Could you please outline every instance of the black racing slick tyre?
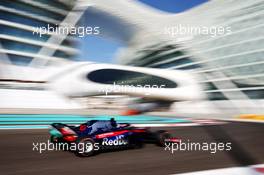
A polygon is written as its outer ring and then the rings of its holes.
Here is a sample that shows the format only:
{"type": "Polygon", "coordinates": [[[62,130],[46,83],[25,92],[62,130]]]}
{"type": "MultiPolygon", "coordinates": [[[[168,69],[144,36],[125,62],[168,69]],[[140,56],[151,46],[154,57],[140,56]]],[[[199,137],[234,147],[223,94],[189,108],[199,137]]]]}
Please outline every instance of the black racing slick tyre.
{"type": "Polygon", "coordinates": [[[159,146],[164,147],[167,139],[171,138],[171,135],[166,131],[161,130],[159,131],[158,131],[155,133],[156,137],[156,144],[159,146]]]}
{"type": "Polygon", "coordinates": [[[93,139],[89,138],[80,138],[76,143],[76,150],[75,154],[80,157],[89,157],[94,155],[95,153],[95,143],[93,139]]]}
{"type": "Polygon", "coordinates": [[[60,142],[59,141],[59,139],[57,137],[53,136],[50,137],[50,142],[55,144],[56,143],[60,142]]]}

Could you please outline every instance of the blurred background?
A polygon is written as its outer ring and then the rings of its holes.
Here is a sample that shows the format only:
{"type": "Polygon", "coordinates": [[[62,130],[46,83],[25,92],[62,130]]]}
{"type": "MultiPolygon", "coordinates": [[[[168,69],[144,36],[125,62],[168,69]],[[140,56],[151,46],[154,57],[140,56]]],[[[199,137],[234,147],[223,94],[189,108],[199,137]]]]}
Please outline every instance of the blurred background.
{"type": "MultiPolygon", "coordinates": [[[[230,167],[242,167],[234,174],[259,174],[264,172],[262,167],[254,165],[263,163],[264,77],[264,0],[256,0],[120,0],[0,0],[0,136],[5,141],[0,144],[1,157],[0,162],[1,171],[7,174],[70,174],[78,172],[98,174],[116,174],[171,174],[220,168],[227,168],[227,170],[217,172],[222,174],[233,172],[230,167]],[[61,122],[69,124],[79,124],[91,119],[109,119],[113,116],[119,122],[167,127],[176,137],[196,142],[231,142],[233,150],[229,152],[219,152],[213,155],[207,152],[178,152],[173,155],[157,147],[148,145],[143,149],[103,154],[91,159],[79,159],[64,152],[50,152],[41,155],[32,151],[32,141],[46,141],[48,137],[47,127],[54,122],[61,122]],[[111,84],[116,81],[142,85],[152,83],[166,82],[173,86],[169,91],[161,89],[148,98],[141,93],[134,95],[127,93],[106,95],[95,93],[96,85],[111,84]],[[199,32],[183,32],[175,31],[181,27],[185,28],[208,29],[218,27],[224,29],[216,36],[199,32]],[[89,27],[88,34],[58,32],[59,28],[65,27],[84,28],[89,27]],[[191,82],[196,91],[187,90],[181,94],[177,85],[191,82]],[[176,95],[189,95],[190,99],[178,98],[171,99],[176,95]],[[83,72],[86,78],[82,77],[76,72],[83,72]],[[75,97],[74,92],[83,92],[75,97]],[[164,98],[155,98],[162,93],[164,98]],[[47,33],[40,33],[43,28],[47,33]]],[[[216,172],[207,172],[211,175],[216,172]]]]}
{"type": "Polygon", "coordinates": [[[196,113],[217,113],[224,111],[234,113],[263,113],[264,84],[263,53],[263,26],[262,22],[264,3],[259,0],[248,0],[241,2],[231,0],[223,1],[205,1],[201,0],[164,2],[153,0],[132,1],[128,0],[124,1],[119,0],[111,2],[92,0],[83,1],[61,0],[50,1],[46,0],[1,0],[0,5],[0,36],[1,40],[0,45],[0,82],[0,105],[1,111],[10,112],[18,110],[34,111],[36,109],[45,110],[60,109],[65,110],[95,108],[122,108],[134,101],[134,97],[120,96],[104,98],[95,96],[75,99],[71,99],[61,96],[45,87],[45,83],[49,81],[50,77],[63,67],[76,62],[87,61],[154,68],[186,71],[200,78],[197,81],[203,88],[206,99],[199,102],[176,102],[170,105],[169,112],[190,113],[189,107],[194,108],[196,113]],[[211,27],[221,26],[230,28],[231,33],[214,37],[202,34],[172,35],[163,34],[166,29],[174,27],[180,24],[185,26],[200,27],[211,27]],[[41,36],[33,32],[40,27],[47,27],[48,25],[55,28],[67,25],[79,27],[99,27],[101,33],[97,35],[86,35],[82,37],[72,34],[57,34],[53,31],[41,36]]]}

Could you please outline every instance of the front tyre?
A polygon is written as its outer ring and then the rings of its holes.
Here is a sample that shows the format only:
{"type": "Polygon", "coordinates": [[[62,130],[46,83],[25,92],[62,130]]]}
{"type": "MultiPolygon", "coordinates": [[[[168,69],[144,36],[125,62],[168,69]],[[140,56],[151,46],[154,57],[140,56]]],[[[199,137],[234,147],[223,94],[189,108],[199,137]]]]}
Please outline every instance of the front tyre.
{"type": "Polygon", "coordinates": [[[171,135],[166,131],[161,130],[159,131],[156,133],[155,132],[156,138],[156,144],[159,146],[164,147],[167,139],[171,138],[171,135]]]}

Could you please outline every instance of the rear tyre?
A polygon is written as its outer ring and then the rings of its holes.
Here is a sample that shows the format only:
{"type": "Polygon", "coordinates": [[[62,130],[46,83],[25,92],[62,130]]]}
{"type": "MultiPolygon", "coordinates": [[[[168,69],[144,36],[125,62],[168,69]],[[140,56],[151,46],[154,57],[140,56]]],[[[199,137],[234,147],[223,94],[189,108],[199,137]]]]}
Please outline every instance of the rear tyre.
{"type": "Polygon", "coordinates": [[[171,136],[167,131],[159,130],[161,131],[157,131],[156,135],[155,133],[156,137],[156,144],[159,146],[164,147],[167,139],[171,138],[171,136]]]}
{"type": "Polygon", "coordinates": [[[54,143],[58,143],[59,140],[58,137],[52,136],[50,138],[50,142],[56,144],[54,143]]]}
{"type": "Polygon", "coordinates": [[[80,157],[86,157],[93,156],[95,153],[95,143],[93,139],[89,138],[83,138],[79,139],[76,143],[76,148],[77,146],[75,154],[80,157]]]}

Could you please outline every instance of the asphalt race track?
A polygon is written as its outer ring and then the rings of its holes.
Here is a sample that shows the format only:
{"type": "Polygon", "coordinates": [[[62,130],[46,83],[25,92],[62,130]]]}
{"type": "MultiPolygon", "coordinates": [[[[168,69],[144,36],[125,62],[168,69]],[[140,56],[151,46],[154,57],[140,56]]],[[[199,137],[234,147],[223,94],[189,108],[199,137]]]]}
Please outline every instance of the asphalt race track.
{"type": "Polygon", "coordinates": [[[65,151],[47,151],[41,154],[36,151],[32,151],[33,146],[33,142],[46,142],[49,137],[47,129],[37,130],[0,130],[0,136],[1,140],[0,149],[0,174],[10,175],[25,174],[25,175],[58,174],[132,174],[160,174],[171,174],[211,169],[264,163],[264,151],[263,147],[264,143],[264,125],[255,123],[229,123],[223,125],[168,128],[175,136],[180,137],[184,140],[188,139],[193,142],[221,142],[230,141],[232,144],[232,150],[228,152],[218,152],[212,155],[210,152],[196,151],[178,151],[173,154],[163,148],[148,144],[143,149],[128,150],[104,153],[88,158],[81,158],[77,157],[72,153],[65,151]]]}

